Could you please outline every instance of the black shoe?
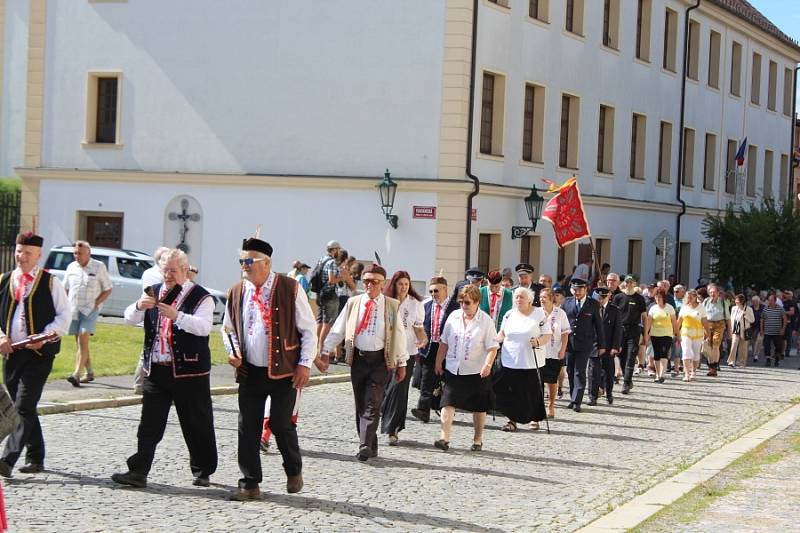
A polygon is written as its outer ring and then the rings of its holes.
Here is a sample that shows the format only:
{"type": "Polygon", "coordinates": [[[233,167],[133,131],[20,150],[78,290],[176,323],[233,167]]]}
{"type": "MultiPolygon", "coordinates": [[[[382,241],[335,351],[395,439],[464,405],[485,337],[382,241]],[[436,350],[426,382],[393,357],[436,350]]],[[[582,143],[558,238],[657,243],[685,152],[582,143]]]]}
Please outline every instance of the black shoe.
{"type": "Polygon", "coordinates": [[[146,476],[144,476],[130,472],[124,473],[116,473],[111,476],[111,479],[115,482],[119,484],[132,486],[136,488],[145,488],[147,485],[147,480],[146,476]]]}
{"type": "Polygon", "coordinates": [[[449,447],[449,442],[444,440],[445,439],[440,439],[434,442],[434,447],[443,451],[448,451],[449,447]]]}
{"type": "Polygon", "coordinates": [[[473,443],[469,451],[478,452],[482,451],[482,443],[473,443]]]}
{"type": "Polygon", "coordinates": [[[557,394],[557,399],[562,399],[563,395],[563,392],[561,387],[558,387],[557,394]]]}
{"type": "Polygon", "coordinates": [[[12,467],[5,462],[4,460],[0,459],[0,476],[7,478],[10,478],[12,475],[12,467]]]}
{"type": "Polygon", "coordinates": [[[40,463],[29,463],[24,466],[19,468],[19,472],[24,473],[39,473],[44,471],[44,466],[40,463]]]}
{"type": "Polygon", "coordinates": [[[658,379],[658,382],[663,384],[665,382],[665,378],[663,376],[658,379]]]}
{"type": "Polygon", "coordinates": [[[590,401],[588,403],[589,406],[597,406],[597,400],[595,399],[590,399],[590,401]]]}
{"type": "Polygon", "coordinates": [[[779,361],[780,360],[776,359],[774,365],[775,367],[779,367],[779,361]]]}
{"type": "Polygon", "coordinates": [[[267,441],[262,440],[260,442],[260,449],[261,453],[266,454],[268,453],[270,447],[270,443],[268,439],[267,441]]]}
{"type": "Polygon", "coordinates": [[[567,407],[569,409],[570,409],[574,408],[575,404],[574,402],[570,402],[567,407]]]}
{"type": "Polygon", "coordinates": [[[576,405],[573,406],[573,411],[577,413],[581,412],[581,406],[576,404],[576,405]]]}
{"type": "Polygon", "coordinates": [[[422,409],[417,408],[413,408],[411,411],[412,416],[424,423],[429,423],[430,419],[430,412],[422,409]]]}
{"type": "Polygon", "coordinates": [[[632,385],[626,385],[628,384],[624,385],[622,390],[621,393],[626,395],[629,394],[632,388],[632,385]]]}
{"type": "Polygon", "coordinates": [[[366,462],[369,458],[377,457],[377,450],[373,450],[363,445],[359,450],[357,454],[358,461],[366,462]]]}
{"type": "Polygon", "coordinates": [[[771,365],[771,360],[770,358],[766,358],[764,366],[766,367],[770,367],[771,365]]]}
{"type": "Polygon", "coordinates": [[[198,476],[193,480],[192,484],[195,486],[205,487],[209,487],[210,485],[210,481],[208,476],[198,476]]]}
{"type": "Polygon", "coordinates": [[[607,396],[607,403],[610,405],[614,404],[613,403],[613,397],[611,396],[607,396]]]}
{"type": "Polygon", "coordinates": [[[65,379],[75,387],[79,387],[81,386],[78,377],[74,376],[75,375],[71,375],[65,379]]]}

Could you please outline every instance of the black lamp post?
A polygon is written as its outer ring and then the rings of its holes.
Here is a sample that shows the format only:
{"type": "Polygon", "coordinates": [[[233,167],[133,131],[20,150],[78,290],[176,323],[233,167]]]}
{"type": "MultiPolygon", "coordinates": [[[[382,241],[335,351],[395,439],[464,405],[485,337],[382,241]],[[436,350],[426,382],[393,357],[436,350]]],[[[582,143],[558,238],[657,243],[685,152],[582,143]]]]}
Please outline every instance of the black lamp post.
{"type": "Polygon", "coordinates": [[[522,238],[532,231],[535,231],[537,223],[541,216],[544,200],[542,196],[538,194],[538,191],[534,184],[530,193],[524,200],[527,215],[531,223],[531,227],[521,226],[512,226],[512,239],[522,238]]]}
{"type": "Polygon", "coordinates": [[[376,185],[379,190],[382,211],[385,215],[387,220],[392,227],[396,229],[398,228],[398,216],[391,213],[393,209],[397,188],[397,184],[391,179],[389,170],[387,169],[381,182],[376,185]]]}

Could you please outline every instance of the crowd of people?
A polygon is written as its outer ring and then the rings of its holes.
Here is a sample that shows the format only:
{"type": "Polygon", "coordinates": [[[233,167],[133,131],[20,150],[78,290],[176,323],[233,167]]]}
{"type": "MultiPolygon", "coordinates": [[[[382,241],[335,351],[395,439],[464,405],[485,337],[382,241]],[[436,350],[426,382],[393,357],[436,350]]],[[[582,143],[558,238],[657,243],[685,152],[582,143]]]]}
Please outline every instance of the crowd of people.
{"type": "MultiPolygon", "coordinates": [[[[358,263],[334,240],[310,273],[310,266],[298,260],[287,276],[272,270],[272,245],[257,237],[243,240],[238,258],[242,279],[229,289],[220,333],[239,386],[238,464],[242,475],[230,499],[241,501],[260,499],[261,457],[273,435],[283,461],[287,493],[297,493],[304,485],[297,429],[301,394],[314,364],[322,373],[335,363],[349,364],[359,444],[355,456],[362,463],[379,455],[379,428],[389,446],[401,445],[411,386],[419,388],[419,398],[410,415],[425,424],[438,414],[441,434],[431,445],[444,452],[450,449],[456,410],[473,414],[472,452],[483,451],[487,413],[499,413],[506,418],[501,431],[538,430],[542,422],[556,417],[556,400],[563,397],[564,381],[569,381],[567,408],[580,413],[586,404],[595,407],[601,399],[613,406],[615,385],[622,381],[622,395],[633,392],[635,375],[662,384],[669,377],[689,382],[697,381],[702,357],[706,359],[708,379],[717,378],[725,355],[729,367],[738,368],[763,357],[766,365],[780,366],[792,347],[800,311],[791,291],[733,295],[712,283],[689,289],[668,280],[642,286],[633,274],[622,277],[605,265],[595,274],[589,263],[577,266],[570,277],[535,276],[530,264],[485,273],[474,267],[453,284],[440,275],[429,278],[426,295],[418,293],[408,272],[400,270],[389,276],[383,265],[358,263]],[[316,317],[312,309],[308,293],[316,294],[316,317]]],[[[143,274],[143,294],[124,311],[126,322],[143,326],[140,387],[143,398],[135,452],[127,459],[127,470],[111,476],[117,484],[145,488],[158,444],[164,436],[170,407],[175,406],[187,447],[194,486],[208,487],[218,461],[210,383],[213,298],[193,277],[186,253],[178,249],[158,248],[156,265],[143,274]]],[[[79,354],[70,381],[77,387],[92,374],[87,345],[100,307],[108,292],[107,276],[90,258],[89,243],[75,243],[76,264],[68,267],[64,284],[38,266],[44,239],[26,232],[16,238],[16,269],[0,276],[0,351],[4,355],[3,380],[20,416],[0,458],[0,475],[8,477],[24,449],[27,464],[19,470],[36,474],[44,469],[45,447],[36,407],[64,334],[74,335],[79,354]]]]}

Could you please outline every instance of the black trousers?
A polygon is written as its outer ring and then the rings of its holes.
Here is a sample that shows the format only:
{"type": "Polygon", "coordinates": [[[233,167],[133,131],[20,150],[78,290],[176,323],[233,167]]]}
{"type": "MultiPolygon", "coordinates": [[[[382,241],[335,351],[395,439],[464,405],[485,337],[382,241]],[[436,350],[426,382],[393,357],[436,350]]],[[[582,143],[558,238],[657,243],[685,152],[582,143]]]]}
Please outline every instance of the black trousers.
{"type": "Polygon", "coordinates": [[[377,429],[379,424],[381,404],[384,396],[385,386],[389,372],[386,366],[383,350],[374,352],[360,352],[356,348],[350,373],[355,403],[355,417],[356,427],[360,442],[360,448],[366,447],[377,452],[377,429]]]}
{"type": "Polygon", "coordinates": [[[587,382],[587,366],[590,355],[590,351],[573,351],[569,348],[566,352],[567,375],[569,380],[571,402],[580,407],[583,398],[587,382]]]}
{"type": "Polygon", "coordinates": [[[239,480],[239,487],[247,489],[256,488],[262,480],[260,445],[266,399],[271,397],[270,418],[270,426],[283,460],[284,473],[288,476],[299,475],[302,471],[302,460],[297,433],[296,424],[292,422],[292,415],[297,398],[297,391],[293,386],[291,377],[280,379],[270,379],[267,375],[267,369],[245,363],[247,367],[247,375],[239,384],[238,463],[242,476],[239,480]]]}
{"type": "Polygon", "coordinates": [[[589,362],[588,384],[590,399],[595,401],[598,397],[599,389],[604,387],[606,396],[609,398],[613,397],[613,389],[615,372],[614,357],[609,355],[590,357],[589,362]]]}
{"type": "Polygon", "coordinates": [[[418,366],[421,375],[420,384],[420,393],[418,401],[417,408],[421,410],[428,411],[432,409],[439,410],[438,402],[434,401],[433,391],[441,380],[441,377],[436,375],[435,370],[435,361],[439,343],[432,343],[427,357],[421,357],[418,366]]]}
{"type": "Polygon", "coordinates": [[[129,471],[147,477],[151,468],[157,446],[162,439],[165,431],[171,406],[174,402],[183,435],[190,457],[190,467],[194,477],[207,477],[214,473],[217,467],[217,453],[210,388],[209,375],[203,376],[179,378],[174,378],[172,367],[152,364],[150,374],[144,378],[141,417],[137,434],[137,452],[127,459],[129,471]]]}
{"type": "Polygon", "coordinates": [[[619,355],[621,368],[624,368],[624,385],[628,386],[632,386],[634,371],[638,363],[639,343],[641,335],[641,327],[637,326],[628,326],[623,329],[623,339],[621,351],[619,355]]]}
{"type": "Polygon", "coordinates": [[[784,336],[778,335],[767,335],[765,334],[763,338],[763,352],[767,360],[771,359],[774,352],[774,357],[776,361],[782,360],[784,355],[783,348],[784,336]]]}
{"type": "Polygon", "coordinates": [[[408,409],[408,399],[409,387],[415,367],[415,363],[416,353],[407,360],[406,373],[404,379],[399,382],[396,379],[396,369],[390,372],[388,372],[384,398],[381,407],[381,432],[385,434],[395,435],[405,428],[405,422],[408,409]]]}
{"type": "Polygon", "coordinates": [[[14,351],[4,362],[3,369],[4,381],[21,421],[8,438],[2,458],[12,468],[19,458],[23,449],[27,447],[26,456],[27,463],[43,464],[45,456],[45,445],[37,410],[37,406],[47,379],[52,369],[54,357],[39,355],[30,350],[14,351]]]}

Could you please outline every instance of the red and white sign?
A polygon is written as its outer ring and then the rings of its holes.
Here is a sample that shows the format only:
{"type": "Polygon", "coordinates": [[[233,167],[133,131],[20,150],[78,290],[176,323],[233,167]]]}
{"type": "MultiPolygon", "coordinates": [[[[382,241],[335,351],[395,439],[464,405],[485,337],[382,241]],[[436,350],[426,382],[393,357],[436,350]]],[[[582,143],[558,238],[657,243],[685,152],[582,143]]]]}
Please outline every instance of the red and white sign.
{"type": "Polygon", "coordinates": [[[413,219],[436,219],[436,206],[413,206],[413,219]]]}

